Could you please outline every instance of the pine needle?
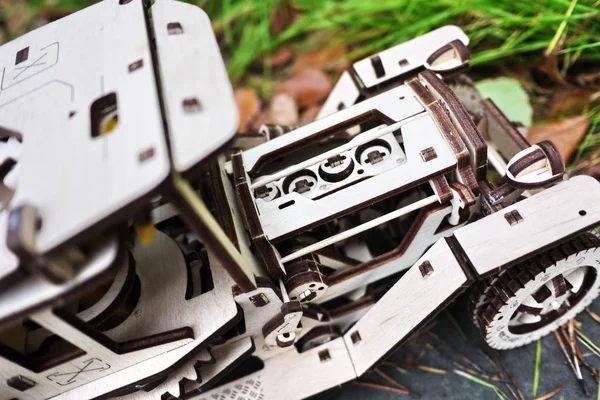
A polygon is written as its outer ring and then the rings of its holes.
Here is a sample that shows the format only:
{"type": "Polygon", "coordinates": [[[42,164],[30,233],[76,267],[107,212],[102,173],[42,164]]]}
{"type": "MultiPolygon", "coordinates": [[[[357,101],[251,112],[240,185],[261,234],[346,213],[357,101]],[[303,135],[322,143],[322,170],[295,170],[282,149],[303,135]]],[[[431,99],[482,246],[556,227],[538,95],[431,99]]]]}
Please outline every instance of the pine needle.
{"type": "Polygon", "coordinates": [[[510,400],[507,394],[501,390],[496,386],[488,382],[466,372],[458,370],[454,370],[454,374],[455,373],[471,381],[487,388],[492,389],[499,399],[504,400],[510,400]]]}
{"type": "Polygon", "coordinates": [[[583,344],[597,356],[600,357],[600,348],[590,339],[582,333],[579,329],[575,329],[575,331],[577,335],[580,339],[583,344]]]}
{"type": "Polygon", "coordinates": [[[542,339],[538,339],[536,345],[535,367],[534,372],[533,389],[532,398],[536,398],[539,386],[540,369],[541,361],[542,343],[542,339]]]}
{"type": "Polygon", "coordinates": [[[561,391],[567,386],[568,382],[563,383],[563,384],[552,391],[544,395],[537,398],[534,399],[536,400],[547,400],[558,394],[561,391]]]}
{"type": "Polygon", "coordinates": [[[356,381],[352,381],[352,384],[359,386],[361,386],[383,391],[406,395],[410,395],[411,394],[407,391],[400,389],[377,384],[373,383],[355,380],[356,381]]]}
{"type": "Polygon", "coordinates": [[[586,311],[595,322],[600,323],[600,316],[594,312],[588,307],[587,306],[586,311]]]}
{"type": "Polygon", "coordinates": [[[461,326],[453,315],[449,310],[445,309],[445,313],[448,318],[452,324],[459,333],[461,337],[465,340],[467,340],[467,338],[461,326]]]}

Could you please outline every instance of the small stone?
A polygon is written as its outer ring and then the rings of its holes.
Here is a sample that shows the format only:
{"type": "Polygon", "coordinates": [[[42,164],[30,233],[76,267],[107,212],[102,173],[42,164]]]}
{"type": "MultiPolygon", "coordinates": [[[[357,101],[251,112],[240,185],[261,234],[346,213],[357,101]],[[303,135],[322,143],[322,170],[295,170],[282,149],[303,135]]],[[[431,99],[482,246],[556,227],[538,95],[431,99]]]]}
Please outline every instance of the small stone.
{"type": "Polygon", "coordinates": [[[314,68],[304,68],[294,74],[291,78],[286,81],[277,89],[277,93],[287,93],[297,100],[298,107],[302,108],[315,105],[325,100],[331,91],[333,87],[329,78],[322,70],[314,68]]]}
{"type": "Polygon", "coordinates": [[[299,118],[298,111],[298,107],[295,100],[291,95],[285,93],[281,93],[274,96],[269,107],[268,114],[268,118],[269,122],[276,125],[291,126],[297,126],[299,118]]]}

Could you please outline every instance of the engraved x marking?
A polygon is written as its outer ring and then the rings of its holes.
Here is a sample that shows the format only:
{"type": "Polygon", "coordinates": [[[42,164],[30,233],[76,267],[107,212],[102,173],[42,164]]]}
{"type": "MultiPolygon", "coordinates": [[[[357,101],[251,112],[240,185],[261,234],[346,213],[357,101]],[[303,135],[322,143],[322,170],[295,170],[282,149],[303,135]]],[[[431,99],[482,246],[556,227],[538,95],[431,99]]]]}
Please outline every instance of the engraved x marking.
{"type": "Polygon", "coordinates": [[[16,79],[21,75],[32,67],[45,65],[47,63],[43,62],[39,63],[43,58],[47,56],[48,53],[44,53],[44,54],[32,63],[28,65],[24,66],[18,66],[14,68],[17,70],[22,70],[12,79],[16,79]]]}
{"type": "Polygon", "coordinates": [[[72,372],[60,373],[55,373],[48,376],[47,378],[52,381],[57,383],[62,386],[70,384],[74,382],[77,377],[81,374],[94,371],[103,371],[110,368],[110,365],[104,363],[102,366],[94,368],[89,368],[95,361],[102,362],[101,360],[96,358],[92,358],[92,359],[85,361],[83,367],[76,367],[77,371],[72,372]],[[71,376],[66,381],[60,382],[52,378],[66,377],[67,376],[71,376]]]}

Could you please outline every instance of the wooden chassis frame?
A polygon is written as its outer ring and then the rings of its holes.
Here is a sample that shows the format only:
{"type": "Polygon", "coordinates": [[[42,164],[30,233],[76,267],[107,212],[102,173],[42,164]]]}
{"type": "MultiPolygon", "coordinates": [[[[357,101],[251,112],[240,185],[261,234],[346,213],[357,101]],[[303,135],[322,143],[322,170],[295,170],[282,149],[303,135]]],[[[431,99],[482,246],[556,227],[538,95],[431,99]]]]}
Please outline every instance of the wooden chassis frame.
{"type": "MultiPolygon", "coordinates": [[[[216,394],[302,398],[362,375],[424,324],[475,281],[495,273],[600,223],[600,184],[590,178],[576,177],[510,206],[517,192],[509,186],[493,190],[486,182],[487,144],[477,129],[481,129],[501,154],[511,158],[530,146],[491,101],[483,102],[487,116],[477,128],[458,99],[435,73],[455,73],[467,66],[466,35],[450,26],[376,56],[357,62],[350,73],[345,73],[322,111],[327,114],[332,104],[345,110],[308,128],[292,132],[263,146],[267,151],[259,156],[260,150],[234,154],[231,165],[225,166],[222,158],[215,158],[208,168],[214,201],[231,205],[213,215],[186,179],[200,171],[200,163],[228,141],[235,122],[230,86],[224,82],[224,69],[214,41],[209,41],[210,52],[220,63],[216,70],[195,70],[194,61],[182,66],[170,62],[170,53],[186,46],[195,46],[194,36],[203,36],[209,27],[205,15],[190,7],[161,0],[156,3],[152,25],[144,13],[144,24],[156,34],[158,50],[151,53],[153,67],[167,78],[157,84],[158,110],[165,124],[160,131],[164,134],[169,170],[152,188],[113,213],[102,218],[54,248],[41,250],[43,256],[68,250],[114,225],[156,193],[167,197],[209,249],[215,281],[216,298],[206,308],[228,310],[205,331],[186,318],[185,326],[166,331],[139,328],[150,333],[141,341],[131,340],[126,324],[101,335],[80,322],[49,308],[50,300],[32,302],[27,310],[36,322],[70,340],[80,349],[67,356],[74,363],[97,354],[121,370],[60,394],[61,399],[89,398],[101,392],[101,398],[125,394],[139,386],[179,395],[181,391],[197,394],[212,387],[216,380],[252,353],[266,361],[264,370],[204,393],[205,399],[216,394]],[[271,284],[286,276],[280,257],[267,238],[253,203],[252,186],[266,159],[299,149],[315,140],[373,118],[396,122],[398,110],[385,109],[386,105],[373,106],[382,92],[403,81],[402,90],[388,90],[379,97],[411,92],[421,107],[418,112],[430,116],[453,157],[453,164],[380,196],[376,200],[428,181],[440,204],[425,207],[397,249],[364,263],[355,263],[324,278],[328,294],[317,299],[311,308],[290,301],[285,285],[276,290],[271,284]],[[295,332],[299,320],[304,328],[298,338],[334,324],[355,325],[340,337],[307,351],[278,348],[272,334],[295,332]],[[324,319],[318,303],[357,290],[407,267],[406,273],[380,298],[370,294],[324,319]],[[197,111],[207,97],[200,82],[215,78],[216,107],[226,110],[226,125],[182,115],[179,106],[183,98],[184,113],[197,111]],[[198,123],[209,131],[222,128],[222,133],[201,152],[190,152],[188,145],[198,123]],[[215,339],[243,321],[245,332],[215,346],[215,339]],[[180,73],[195,77],[191,95],[174,76],[180,73]],[[254,260],[245,228],[262,257],[262,263],[254,260]],[[481,204],[485,207],[485,217],[468,226],[481,204]],[[507,198],[497,204],[481,198],[505,193],[507,198]],[[414,53],[415,58],[396,66],[396,57],[414,53]],[[125,353],[135,362],[135,367],[122,360],[125,353]],[[516,246],[536,234],[530,245],[516,246]],[[275,281],[265,285],[264,271],[275,281]],[[233,173],[233,184],[229,182],[224,170],[233,173]],[[178,42],[174,36],[194,32],[178,42]],[[454,221],[448,226],[440,226],[444,219],[454,221]],[[179,386],[180,378],[194,380],[179,386]],[[182,21],[171,30],[172,19],[182,21]],[[421,44],[435,42],[433,50],[421,44]],[[361,98],[371,99],[352,107],[361,98]],[[451,53],[450,64],[442,62],[451,53]],[[158,382],[169,374],[168,382],[158,382]],[[503,249],[516,249],[508,255],[503,249]],[[561,214],[552,212],[560,206],[561,214]]],[[[562,166],[549,146],[543,143],[522,158],[507,164],[514,187],[518,173],[547,158],[554,183],[560,176],[562,166]]],[[[70,282],[51,301],[66,300],[96,277],[109,272],[113,263],[106,261],[84,282],[70,282]]],[[[23,259],[42,260],[22,231],[9,238],[23,259]]],[[[30,375],[36,371],[0,359],[10,374],[30,375]]],[[[420,152],[425,164],[444,155],[430,147],[420,152]]],[[[19,397],[34,398],[44,386],[24,394],[15,392],[19,397]]],[[[363,203],[328,216],[334,218],[361,207],[363,203]]],[[[166,315],[177,301],[169,297],[170,306],[156,314],[166,315]]],[[[130,73],[145,65],[138,61],[130,65],[130,73]]],[[[144,398],[145,393],[136,393],[130,399],[144,398]]],[[[63,365],[65,358],[51,368],[63,365]]],[[[115,249],[113,259],[120,260],[115,249]]]]}

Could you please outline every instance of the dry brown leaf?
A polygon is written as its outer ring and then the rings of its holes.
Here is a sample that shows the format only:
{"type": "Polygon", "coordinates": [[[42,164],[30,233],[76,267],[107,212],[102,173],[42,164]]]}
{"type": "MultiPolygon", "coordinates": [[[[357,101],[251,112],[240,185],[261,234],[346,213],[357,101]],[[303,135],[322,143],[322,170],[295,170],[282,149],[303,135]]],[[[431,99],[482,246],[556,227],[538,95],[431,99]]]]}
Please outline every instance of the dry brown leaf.
{"type": "Polygon", "coordinates": [[[600,165],[595,165],[593,166],[587,166],[580,169],[577,169],[574,173],[573,171],[573,175],[588,175],[596,179],[600,179],[600,165]]]}
{"type": "Polygon", "coordinates": [[[289,48],[281,48],[269,56],[265,60],[265,65],[269,66],[272,68],[277,68],[282,66],[288,63],[292,59],[294,55],[293,51],[289,48]]]}
{"type": "Polygon", "coordinates": [[[599,84],[600,84],[600,71],[595,71],[591,72],[581,73],[574,76],[573,80],[582,86],[590,86],[594,85],[595,86],[599,84]]]}
{"type": "Polygon", "coordinates": [[[6,11],[2,12],[5,19],[3,24],[8,34],[12,36],[18,36],[22,35],[29,30],[28,25],[30,18],[30,13],[28,12],[27,3],[18,1],[11,0],[6,2],[4,5],[6,11]]]}
{"type": "Polygon", "coordinates": [[[591,103],[596,93],[596,89],[589,87],[580,88],[578,87],[559,87],[553,94],[550,103],[550,115],[555,116],[568,113],[581,111],[585,107],[591,103]]]}
{"type": "Polygon", "coordinates": [[[251,124],[249,128],[250,133],[251,132],[259,132],[260,129],[263,124],[268,124],[269,122],[268,111],[267,109],[263,109],[254,119],[251,124]]]}
{"type": "Polygon", "coordinates": [[[328,76],[321,70],[314,68],[305,68],[295,73],[291,78],[286,81],[277,89],[276,93],[286,93],[294,97],[299,107],[302,108],[317,104],[326,99],[332,89],[332,84],[328,76]]]}
{"type": "Polygon", "coordinates": [[[270,30],[273,35],[279,35],[293,23],[296,17],[296,11],[293,7],[289,2],[284,2],[279,6],[274,9],[271,14],[270,21],[270,30]]]}
{"type": "Polygon", "coordinates": [[[268,114],[268,119],[270,123],[278,125],[289,126],[296,126],[298,123],[298,108],[295,100],[291,95],[284,93],[279,93],[274,96],[269,107],[268,114]]]}
{"type": "Polygon", "coordinates": [[[309,107],[301,113],[300,118],[299,124],[302,126],[310,123],[316,120],[317,117],[321,109],[321,106],[312,106],[310,107],[309,107]]]}
{"type": "Polygon", "coordinates": [[[551,140],[557,148],[562,157],[565,162],[568,160],[587,131],[590,124],[586,116],[576,116],[569,118],[531,127],[528,129],[527,138],[530,143],[537,143],[544,140],[551,140]]]}
{"type": "Polygon", "coordinates": [[[74,7],[52,7],[50,8],[46,8],[40,11],[40,16],[45,19],[51,22],[60,19],[69,15],[77,11],[78,9],[74,7]]]}
{"type": "Polygon", "coordinates": [[[238,132],[245,133],[249,131],[249,126],[261,110],[261,102],[255,90],[249,87],[242,87],[235,90],[234,96],[238,107],[239,115],[239,121],[238,132]]]}
{"type": "Polygon", "coordinates": [[[551,54],[540,61],[536,66],[536,70],[548,76],[551,81],[562,86],[567,87],[574,87],[571,83],[567,82],[565,78],[561,73],[558,64],[558,60],[555,54],[551,54]]]}
{"type": "Polygon", "coordinates": [[[311,67],[326,70],[342,71],[348,68],[349,63],[345,56],[347,52],[346,46],[340,44],[335,46],[330,46],[307,52],[300,55],[298,57],[294,64],[294,71],[299,71],[303,69],[311,67]]]}

